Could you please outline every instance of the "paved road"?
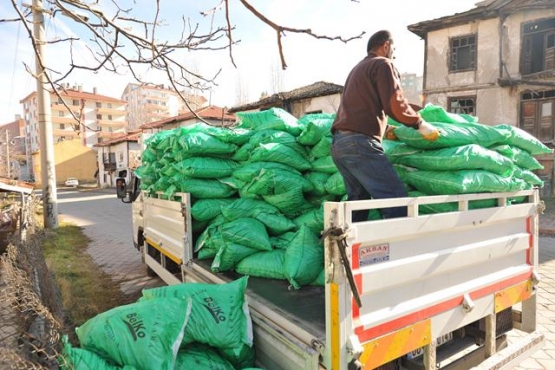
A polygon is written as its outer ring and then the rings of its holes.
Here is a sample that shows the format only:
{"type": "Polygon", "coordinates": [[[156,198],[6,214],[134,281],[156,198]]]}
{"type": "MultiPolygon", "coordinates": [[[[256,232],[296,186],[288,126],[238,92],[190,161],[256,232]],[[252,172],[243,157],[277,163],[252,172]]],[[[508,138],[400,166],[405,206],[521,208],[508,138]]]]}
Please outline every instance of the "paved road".
{"type": "Polygon", "coordinates": [[[113,189],[77,190],[59,189],[57,194],[59,204],[58,209],[60,222],[66,221],[82,227],[85,235],[91,239],[88,250],[95,262],[119,284],[121,289],[125,294],[133,295],[145,288],[163,285],[161,279],[148,277],[146,273],[146,267],[142,263],[140,253],[133,247],[131,213],[131,205],[124,203],[117,199],[113,189]]]}
{"type": "MultiPolygon", "coordinates": [[[[95,262],[119,284],[123,292],[127,294],[134,294],[145,288],[160,286],[164,284],[160,279],[148,277],[140,255],[133,247],[131,225],[131,205],[123,203],[116,198],[112,189],[90,190],[84,191],[60,189],[58,193],[60,220],[71,222],[83,228],[84,232],[91,240],[88,250],[95,262]]],[[[549,219],[544,216],[540,216],[540,228],[543,233],[539,240],[540,248],[540,274],[541,280],[538,290],[538,330],[544,333],[546,340],[545,346],[520,364],[515,370],[555,370],[555,217],[549,219]]]]}

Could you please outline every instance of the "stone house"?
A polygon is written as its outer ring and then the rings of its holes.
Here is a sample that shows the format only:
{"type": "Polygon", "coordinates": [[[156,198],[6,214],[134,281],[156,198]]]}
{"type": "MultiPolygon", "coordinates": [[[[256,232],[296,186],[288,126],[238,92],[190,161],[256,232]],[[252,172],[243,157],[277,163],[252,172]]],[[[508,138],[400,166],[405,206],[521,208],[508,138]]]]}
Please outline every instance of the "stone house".
{"type": "MultiPolygon", "coordinates": [[[[453,15],[409,25],[408,29],[425,40],[425,53],[423,87],[425,102],[443,106],[447,111],[475,115],[483,125],[509,124],[522,128],[550,146],[554,146],[555,134],[555,0],[485,0],[477,3],[475,8],[453,15]]],[[[544,191],[552,194],[554,171],[554,155],[546,155],[538,158],[546,168],[538,174],[547,182],[544,191]]]]}

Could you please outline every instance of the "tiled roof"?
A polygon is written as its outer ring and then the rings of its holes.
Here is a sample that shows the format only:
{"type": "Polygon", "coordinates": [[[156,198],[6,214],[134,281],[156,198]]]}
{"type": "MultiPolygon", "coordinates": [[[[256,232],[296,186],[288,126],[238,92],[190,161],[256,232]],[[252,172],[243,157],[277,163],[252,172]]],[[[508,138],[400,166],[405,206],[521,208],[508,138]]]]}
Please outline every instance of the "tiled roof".
{"type": "Polygon", "coordinates": [[[130,141],[137,142],[141,136],[141,132],[140,131],[137,131],[124,135],[93,145],[99,147],[109,146],[112,145],[124,142],[128,142],[130,141]]]}
{"type": "MultiPolygon", "coordinates": [[[[223,120],[228,122],[231,121],[235,121],[235,115],[227,113],[223,108],[215,106],[207,106],[209,107],[200,108],[196,110],[196,114],[203,119],[222,120],[222,114],[223,116],[223,120]]],[[[187,113],[172,117],[141,125],[139,128],[143,130],[146,129],[159,128],[172,123],[177,123],[191,119],[193,119],[195,116],[193,112],[187,112],[187,113]]]]}
{"type": "MultiPolygon", "coordinates": [[[[86,92],[70,89],[58,89],[60,96],[70,98],[92,100],[96,101],[115,102],[124,104],[128,103],[126,101],[110,97],[103,95],[86,92]]],[[[38,93],[35,90],[24,98],[20,100],[20,104],[27,100],[38,93]]],[[[54,92],[50,91],[51,96],[54,95],[54,92]]]]}
{"type": "Polygon", "coordinates": [[[288,101],[294,101],[311,98],[336,94],[342,92],[343,86],[331,83],[321,81],[313,84],[302,87],[286,92],[277,93],[253,103],[249,103],[244,105],[233,107],[228,112],[236,112],[250,110],[271,104],[280,103],[288,101]]]}

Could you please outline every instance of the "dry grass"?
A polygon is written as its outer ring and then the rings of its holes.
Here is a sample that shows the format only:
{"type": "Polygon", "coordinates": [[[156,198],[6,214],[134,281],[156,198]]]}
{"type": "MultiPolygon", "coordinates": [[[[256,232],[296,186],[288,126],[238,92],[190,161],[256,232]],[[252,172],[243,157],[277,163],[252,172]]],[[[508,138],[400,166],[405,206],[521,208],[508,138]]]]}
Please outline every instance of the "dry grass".
{"type": "Polygon", "coordinates": [[[78,326],[95,315],[120,305],[130,303],[129,298],[124,295],[119,288],[118,284],[113,281],[110,276],[101,270],[94,262],[92,258],[86,251],[89,240],[78,226],[62,223],[57,230],[51,231],[44,243],[44,254],[49,269],[54,276],[56,283],[60,290],[64,307],[73,325],[78,326]]]}

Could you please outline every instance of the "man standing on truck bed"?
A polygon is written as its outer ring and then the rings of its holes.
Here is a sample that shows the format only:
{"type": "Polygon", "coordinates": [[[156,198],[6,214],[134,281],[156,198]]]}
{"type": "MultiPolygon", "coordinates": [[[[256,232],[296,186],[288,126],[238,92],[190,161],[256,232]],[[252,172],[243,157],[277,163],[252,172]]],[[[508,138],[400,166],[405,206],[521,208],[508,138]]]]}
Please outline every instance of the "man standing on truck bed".
{"type": "MultiPolygon", "coordinates": [[[[397,121],[420,132],[426,140],[435,141],[439,135],[438,130],[421,118],[404,97],[400,83],[400,76],[392,62],[394,48],[391,33],[385,29],[371,36],[367,46],[368,55],[354,67],[347,78],[336,117],[331,129],[333,134],[332,157],[344,180],[349,200],[357,200],[407,197],[404,185],[386,156],[381,144],[384,133],[388,139],[396,139],[393,131],[394,127],[387,124],[387,117],[390,116],[397,121]]],[[[404,217],[407,213],[405,206],[381,209],[384,218],[404,217]]],[[[353,215],[353,221],[365,221],[368,216],[368,211],[355,211],[353,215]]]]}

